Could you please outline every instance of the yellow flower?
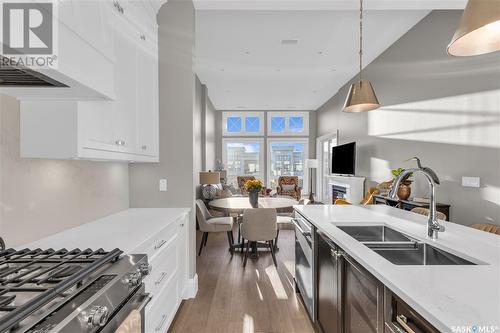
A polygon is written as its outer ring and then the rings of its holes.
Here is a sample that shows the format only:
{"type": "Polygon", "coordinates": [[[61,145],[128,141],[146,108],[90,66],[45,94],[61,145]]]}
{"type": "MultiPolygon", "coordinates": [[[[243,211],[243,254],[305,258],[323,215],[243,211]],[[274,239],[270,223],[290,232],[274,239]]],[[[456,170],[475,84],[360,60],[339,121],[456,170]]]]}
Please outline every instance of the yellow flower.
{"type": "Polygon", "coordinates": [[[259,192],[261,191],[263,187],[263,182],[260,180],[257,179],[253,180],[249,180],[245,182],[245,189],[249,192],[259,192]]]}

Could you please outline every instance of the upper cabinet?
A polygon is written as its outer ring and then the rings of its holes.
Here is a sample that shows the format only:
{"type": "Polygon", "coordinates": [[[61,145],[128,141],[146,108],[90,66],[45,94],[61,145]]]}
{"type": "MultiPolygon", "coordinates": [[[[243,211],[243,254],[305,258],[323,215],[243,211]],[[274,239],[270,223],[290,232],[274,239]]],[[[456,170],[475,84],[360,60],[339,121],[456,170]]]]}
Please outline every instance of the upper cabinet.
{"type": "Polygon", "coordinates": [[[52,99],[48,100],[37,98],[21,99],[21,156],[33,158],[114,160],[141,162],[158,162],[158,118],[159,114],[158,91],[158,55],[156,13],[147,5],[147,1],[139,2],[83,1],[74,0],[64,2],[66,7],[63,13],[63,21],[66,26],[94,49],[112,62],[111,79],[112,89],[109,94],[113,98],[64,100],[52,99]]]}

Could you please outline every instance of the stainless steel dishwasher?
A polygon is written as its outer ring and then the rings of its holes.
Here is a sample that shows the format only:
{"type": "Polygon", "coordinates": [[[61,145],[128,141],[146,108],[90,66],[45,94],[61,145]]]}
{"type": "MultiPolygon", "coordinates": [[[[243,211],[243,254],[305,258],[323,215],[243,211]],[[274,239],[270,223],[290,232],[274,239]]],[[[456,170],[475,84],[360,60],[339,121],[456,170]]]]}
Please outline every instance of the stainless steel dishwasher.
{"type": "Polygon", "coordinates": [[[296,216],[293,220],[295,228],[295,275],[296,287],[301,295],[306,308],[312,321],[316,322],[314,293],[315,291],[315,265],[314,261],[315,241],[316,234],[314,226],[305,218],[296,212],[296,216]]]}

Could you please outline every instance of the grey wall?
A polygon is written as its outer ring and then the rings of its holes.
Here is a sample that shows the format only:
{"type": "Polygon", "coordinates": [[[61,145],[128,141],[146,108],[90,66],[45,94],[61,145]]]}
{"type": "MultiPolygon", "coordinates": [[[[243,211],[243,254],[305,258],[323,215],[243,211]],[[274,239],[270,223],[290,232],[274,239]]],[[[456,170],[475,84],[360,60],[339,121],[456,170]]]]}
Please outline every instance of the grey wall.
{"type": "MultiPolygon", "coordinates": [[[[424,165],[432,167],[441,178],[442,183],[437,190],[438,201],[452,204],[451,219],[461,224],[484,223],[500,223],[500,58],[497,53],[478,57],[457,58],[446,55],[445,49],[459,22],[461,11],[434,11],[425,18],[363,70],[364,76],[371,81],[383,106],[380,110],[362,114],[346,114],[341,111],[348,88],[348,83],[318,111],[318,136],[340,130],[340,142],[358,141],[357,174],[368,178],[368,184],[391,179],[390,168],[411,167],[412,163],[402,162],[407,158],[417,155],[422,159],[424,165]],[[481,176],[481,188],[467,188],[461,186],[461,176],[481,176]]],[[[421,178],[417,178],[412,187],[416,196],[427,195],[427,188],[421,178]]]]}
{"type": "Polygon", "coordinates": [[[205,170],[214,169],[217,153],[218,137],[220,140],[220,132],[216,131],[221,127],[216,124],[217,118],[217,113],[218,113],[207,94],[207,90],[205,88],[205,149],[204,168],[205,170]]]}
{"type": "Polygon", "coordinates": [[[79,161],[69,161],[30,159],[19,159],[19,102],[14,98],[0,94],[0,236],[4,238],[8,246],[17,246],[105,216],[129,208],[129,183],[128,164],[79,161]]]}
{"type": "MultiPolygon", "coordinates": [[[[159,32],[159,76],[160,104],[159,122],[160,144],[160,162],[153,164],[138,164],[130,166],[130,207],[188,207],[192,209],[189,227],[189,257],[195,259],[195,233],[194,202],[196,194],[195,185],[198,181],[198,174],[200,159],[200,150],[195,146],[200,139],[194,128],[198,129],[200,113],[196,97],[199,97],[199,85],[193,72],[195,15],[194,7],[191,1],[179,0],[170,0],[160,10],[158,14],[159,32]],[[166,178],[168,183],[168,192],[159,192],[158,183],[160,178],[166,178]]],[[[195,273],[195,261],[191,260],[189,270],[192,277],[195,273]]]]}

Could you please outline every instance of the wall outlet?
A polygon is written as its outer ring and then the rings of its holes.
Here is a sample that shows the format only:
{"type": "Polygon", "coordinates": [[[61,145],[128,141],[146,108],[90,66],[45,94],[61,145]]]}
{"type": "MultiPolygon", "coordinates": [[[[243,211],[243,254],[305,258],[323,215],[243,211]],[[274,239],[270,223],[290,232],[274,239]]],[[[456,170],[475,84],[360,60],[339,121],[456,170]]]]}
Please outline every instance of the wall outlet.
{"type": "Polygon", "coordinates": [[[462,177],[462,186],[467,187],[472,187],[479,188],[480,186],[480,178],[478,177],[462,177]]]}
{"type": "Polygon", "coordinates": [[[162,192],[166,192],[167,190],[167,179],[160,179],[159,182],[159,191],[162,192]]]}

